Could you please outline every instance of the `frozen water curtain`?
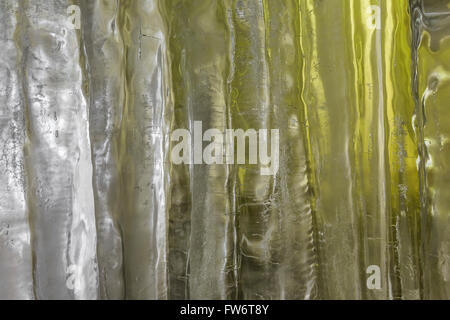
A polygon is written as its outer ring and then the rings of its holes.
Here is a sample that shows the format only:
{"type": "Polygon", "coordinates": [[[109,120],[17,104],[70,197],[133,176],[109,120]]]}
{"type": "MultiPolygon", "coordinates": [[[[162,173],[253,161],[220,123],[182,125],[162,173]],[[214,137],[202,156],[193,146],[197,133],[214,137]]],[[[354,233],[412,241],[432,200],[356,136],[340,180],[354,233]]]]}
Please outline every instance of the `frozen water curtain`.
{"type": "Polygon", "coordinates": [[[1,0],[0,9],[0,299],[450,299],[450,1],[441,0],[1,0]]]}

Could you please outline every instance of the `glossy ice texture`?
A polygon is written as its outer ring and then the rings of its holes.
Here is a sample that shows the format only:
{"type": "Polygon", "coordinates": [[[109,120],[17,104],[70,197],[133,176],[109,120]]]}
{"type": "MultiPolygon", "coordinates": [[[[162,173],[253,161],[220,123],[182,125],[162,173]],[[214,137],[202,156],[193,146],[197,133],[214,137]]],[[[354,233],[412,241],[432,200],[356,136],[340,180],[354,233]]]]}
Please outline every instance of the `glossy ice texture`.
{"type": "Polygon", "coordinates": [[[0,299],[450,299],[450,0],[153,0],[1,0],[0,13],[0,299]],[[203,128],[232,129],[279,129],[280,145],[279,172],[275,175],[261,176],[259,164],[172,165],[170,133],[177,129],[193,127],[195,121],[202,121],[203,128]],[[372,288],[366,271],[371,265],[380,267],[380,288],[372,288]],[[80,29],[75,27],[66,9],[73,4],[80,8],[80,29]]]}

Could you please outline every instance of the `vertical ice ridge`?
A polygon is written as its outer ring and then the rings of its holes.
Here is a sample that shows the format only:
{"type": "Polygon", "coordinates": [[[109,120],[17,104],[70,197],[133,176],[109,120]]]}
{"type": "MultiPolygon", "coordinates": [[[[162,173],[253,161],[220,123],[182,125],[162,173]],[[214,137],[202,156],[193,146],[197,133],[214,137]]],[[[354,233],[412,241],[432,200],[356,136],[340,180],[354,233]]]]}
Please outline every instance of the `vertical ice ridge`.
{"type": "Polygon", "coordinates": [[[20,63],[22,53],[20,45],[17,41],[22,26],[21,21],[20,7],[17,1],[3,1],[0,5],[0,45],[2,52],[0,59],[0,143],[1,147],[0,166],[0,299],[34,299],[32,269],[31,239],[26,198],[24,146],[25,140],[25,106],[23,98],[20,63]]]}
{"type": "Polygon", "coordinates": [[[118,221],[121,196],[120,197],[121,184],[118,176],[119,170],[118,154],[119,150],[119,141],[118,133],[120,128],[124,95],[123,88],[123,43],[120,37],[118,23],[119,1],[104,2],[100,1],[83,2],[81,7],[83,32],[89,68],[90,91],[89,114],[90,133],[92,149],[92,159],[94,171],[93,179],[96,210],[97,240],[97,256],[99,268],[99,293],[101,299],[120,299],[124,297],[122,242],[118,221]]]}
{"type": "Polygon", "coordinates": [[[27,3],[21,8],[24,22],[21,37],[23,52],[23,79],[28,122],[26,149],[28,203],[30,207],[30,215],[33,237],[35,290],[37,299],[95,299],[97,294],[96,238],[92,182],[92,170],[87,121],[87,105],[84,97],[79,41],[76,31],[68,28],[66,13],[69,2],[61,2],[50,4],[44,1],[32,4],[27,3]]]}
{"type": "Polygon", "coordinates": [[[299,32],[296,25],[299,18],[299,11],[295,1],[288,1],[282,4],[275,4],[269,1],[264,1],[267,14],[266,25],[267,51],[271,83],[270,88],[271,105],[273,112],[271,127],[280,130],[280,169],[274,190],[278,219],[274,234],[276,239],[274,250],[278,251],[279,266],[275,272],[275,279],[278,291],[273,298],[288,299],[313,299],[319,296],[317,277],[317,257],[314,239],[313,213],[312,209],[307,160],[308,156],[305,144],[304,127],[302,112],[299,107],[301,103],[298,90],[301,85],[300,53],[298,40],[299,32]]]}
{"type": "MultiPolygon", "coordinates": [[[[193,202],[191,233],[191,248],[190,261],[190,284],[191,298],[203,298],[228,299],[236,296],[234,254],[234,218],[233,205],[230,201],[229,179],[231,166],[219,164],[207,165],[194,166],[192,178],[193,189],[192,194],[193,202]]],[[[196,4],[197,9],[193,13],[192,18],[199,22],[192,25],[193,32],[199,36],[191,39],[186,39],[187,63],[186,74],[190,82],[191,92],[190,112],[192,121],[202,120],[203,132],[213,127],[224,133],[228,126],[227,115],[227,93],[226,78],[228,74],[227,65],[227,53],[229,44],[226,40],[225,9],[219,2],[213,3],[206,1],[200,5],[196,4]],[[214,49],[209,52],[204,51],[215,42],[214,49]]]]}
{"type": "Polygon", "coordinates": [[[168,199],[167,170],[168,157],[167,146],[168,133],[171,114],[171,109],[166,106],[167,81],[166,74],[167,65],[165,55],[165,31],[157,0],[145,0],[147,1],[121,2],[120,28],[125,47],[126,100],[121,129],[121,180],[124,190],[124,203],[120,218],[123,236],[126,289],[126,297],[130,299],[167,299],[167,203],[168,199]]]}
{"type": "MultiPolygon", "coordinates": [[[[175,102],[178,109],[186,113],[186,119],[175,119],[175,126],[184,129],[189,129],[194,139],[194,129],[201,137],[206,130],[215,128],[224,133],[227,126],[227,61],[228,43],[224,40],[226,36],[225,20],[226,16],[224,7],[218,2],[203,1],[195,3],[176,1],[167,1],[165,7],[170,33],[170,44],[174,79],[181,77],[181,81],[174,84],[175,102]],[[185,13],[183,17],[179,17],[178,7],[185,13]],[[201,122],[202,128],[196,127],[201,122]]],[[[234,297],[236,291],[235,287],[234,244],[233,240],[234,220],[232,206],[229,199],[229,166],[220,164],[209,165],[198,163],[190,165],[190,194],[192,205],[189,211],[184,211],[184,220],[190,220],[189,249],[189,297],[195,299],[203,298],[222,299],[234,297]]],[[[184,228],[180,224],[183,220],[174,212],[172,226],[181,232],[184,228]]],[[[202,154],[192,154],[192,158],[202,158],[202,154]]],[[[173,172],[177,174],[182,167],[177,167],[173,172]]],[[[192,148],[193,153],[202,151],[196,150],[192,148]]],[[[173,277],[181,277],[175,273],[173,277]]],[[[175,238],[172,243],[176,245],[175,238]]]]}
{"type": "Polygon", "coordinates": [[[386,151],[385,96],[385,91],[383,57],[382,30],[390,27],[383,18],[384,6],[380,0],[374,8],[369,1],[362,1],[360,7],[354,2],[356,18],[366,28],[367,36],[361,35],[362,45],[362,58],[357,70],[363,76],[357,80],[365,83],[361,95],[361,103],[359,107],[364,118],[365,127],[361,127],[361,136],[362,142],[357,152],[362,152],[361,161],[363,169],[357,173],[362,187],[363,202],[361,201],[362,214],[364,221],[364,255],[362,263],[363,271],[372,265],[379,266],[381,274],[381,282],[379,290],[368,290],[367,285],[363,287],[363,297],[371,299],[382,299],[391,298],[391,282],[389,276],[388,225],[389,211],[387,195],[387,186],[388,174],[386,165],[387,155],[386,151]],[[375,22],[371,24],[365,20],[364,12],[370,10],[375,22]],[[376,186],[369,181],[376,181],[376,186]]]}
{"type": "MultiPolygon", "coordinates": [[[[190,243],[191,233],[192,189],[191,181],[192,167],[188,164],[175,165],[171,164],[169,174],[170,188],[168,216],[168,248],[169,252],[168,261],[168,287],[170,299],[190,299],[190,261],[191,247],[190,243]]],[[[169,79],[168,98],[173,105],[171,110],[173,114],[170,124],[171,132],[178,129],[190,129],[190,115],[188,111],[187,101],[189,94],[186,79],[182,72],[186,66],[186,50],[183,44],[178,41],[178,23],[187,23],[186,16],[180,15],[177,9],[181,4],[177,1],[160,1],[159,4],[167,32],[167,55],[169,67],[168,75],[169,79]]],[[[174,142],[169,142],[169,149],[173,148],[174,142]]],[[[187,29],[183,27],[182,32],[187,29]]]]}
{"type": "MultiPolygon", "coordinates": [[[[274,192],[276,185],[276,176],[261,176],[261,164],[251,165],[247,163],[235,165],[237,217],[237,263],[239,267],[238,277],[239,293],[238,297],[242,299],[268,299],[275,298],[280,295],[279,282],[275,273],[279,265],[277,248],[277,239],[276,230],[278,222],[276,196],[274,192]]],[[[270,101],[270,79],[268,59],[266,24],[269,13],[263,1],[226,1],[231,13],[231,37],[234,41],[233,48],[234,66],[234,76],[230,83],[231,91],[230,111],[231,115],[231,122],[233,129],[253,129],[271,129],[273,111],[270,101]]]]}
{"type": "Polygon", "coordinates": [[[351,33],[351,19],[344,20],[344,16],[351,17],[347,3],[328,1],[317,2],[313,1],[305,1],[300,4],[301,41],[303,62],[302,79],[302,102],[305,106],[305,123],[309,144],[311,179],[314,198],[312,202],[315,215],[316,241],[320,274],[320,298],[355,299],[360,297],[359,253],[358,216],[358,208],[354,193],[357,188],[355,178],[355,165],[354,136],[358,117],[352,90],[354,65],[350,42],[341,42],[342,37],[347,38],[351,33]],[[333,48],[333,55],[329,51],[329,47],[333,48]]]}
{"type": "MultiPolygon", "coordinates": [[[[316,292],[314,296],[307,297],[319,299],[325,296],[328,291],[327,287],[327,283],[323,281],[325,273],[321,269],[322,264],[321,259],[322,235],[320,227],[321,221],[317,209],[317,194],[318,190],[316,166],[313,141],[314,142],[311,132],[310,124],[314,122],[314,117],[311,117],[308,111],[308,98],[307,94],[310,86],[306,76],[309,69],[308,63],[310,58],[310,54],[307,38],[308,30],[304,21],[309,11],[305,10],[305,3],[297,2],[298,19],[296,27],[299,33],[298,37],[299,73],[298,79],[299,101],[299,113],[298,119],[301,133],[304,137],[305,159],[306,166],[305,175],[308,182],[307,187],[310,203],[312,230],[312,249],[314,253],[314,268],[316,292]]],[[[321,88],[321,82],[316,83],[321,88]]]]}
{"type": "Polygon", "coordinates": [[[387,151],[389,155],[390,187],[389,248],[389,274],[392,284],[392,299],[420,299],[419,229],[420,208],[418,184],[418,173],[416,165],[417,149],[411,118],[414,112],[414,102],[411,93],[411,48],[410,15],[406,9],[407,4],[399,2],[385,2],[384,10],[393,14],[385,14],[385,28],[383,28],[383,39],[385,55],[384,61],[385,67],[386,115],[389,126],[387,151]]]}
{"type": "Polygon", "coordinates": [[[417,144],[417,167],[419,179],[420,207],[420,253],[419,258],[422,271],[420,276],[420,295],[423,300],[427,295],[425,291],[426,275],[426,269],[424,248],[424,240],[426,237],[424,233],[426,230],[426,216],[423,211],[427,211],[426,186],[426,177],[424,171],[425,167],[423,162],[426,157],[426,149],[424,145],[423,128],[425,119],[420,106],[418,75],[418,48],[420,44],[422,14],[420,7],[420,0],[409,0],[409,10],[411,18],[410,25],[411,23],[411,85],[412,95],[414,102],[414,113],[412,118],[412,122],[415,132],[417,144]]]}
{"type": "MultiPolygon", "coordinates": [[[[229,1],[223,1],[222,3],[225,15],[224,20],[226,27],[226,37],[228,44],[227,49],[227,70],[228,72],[226,80],[226,94],[225,98],[226,102],[226,116],[227,128],[232,129],[233,127],[233,112],[232,108],[233,98],[233,88],[232,84],[236,74],[235,64],[236,58],[235,52],[236,48],[235,27],[233,21],[233,11],[229,1]]],[[[233,284],[232,284],[234,292],[232,298],[237,299],[239,295],[239,275],[240,271],[238,233],[238,181],[237,173],[238,165],[229,165],[228,183],[229,200],[232,214],[230,222],[232,226],[232,239],[233,253],[232,257],[233,275],[233,284]]]]}
{"type": "Polygon", "coordinates": [[[430,1],[410,1],[412,20],[411,24],[413,35],[412,42],[413,52],[412,56],[413,70],[413,92],[415,103],[416,130],[419,154],[418,163],[420,178],[421,216],[421,249],[423,299],[445,299],[450,294],[450,241],[447,229],[449,220],[448,209],[450,205],[448,187],[448,141],[450,133],[448,122],[448,110],[450,74],[450,67],[448,63],[450,54],[450,43],[449,39],[450,15],[447,1],[430,1]]]}

